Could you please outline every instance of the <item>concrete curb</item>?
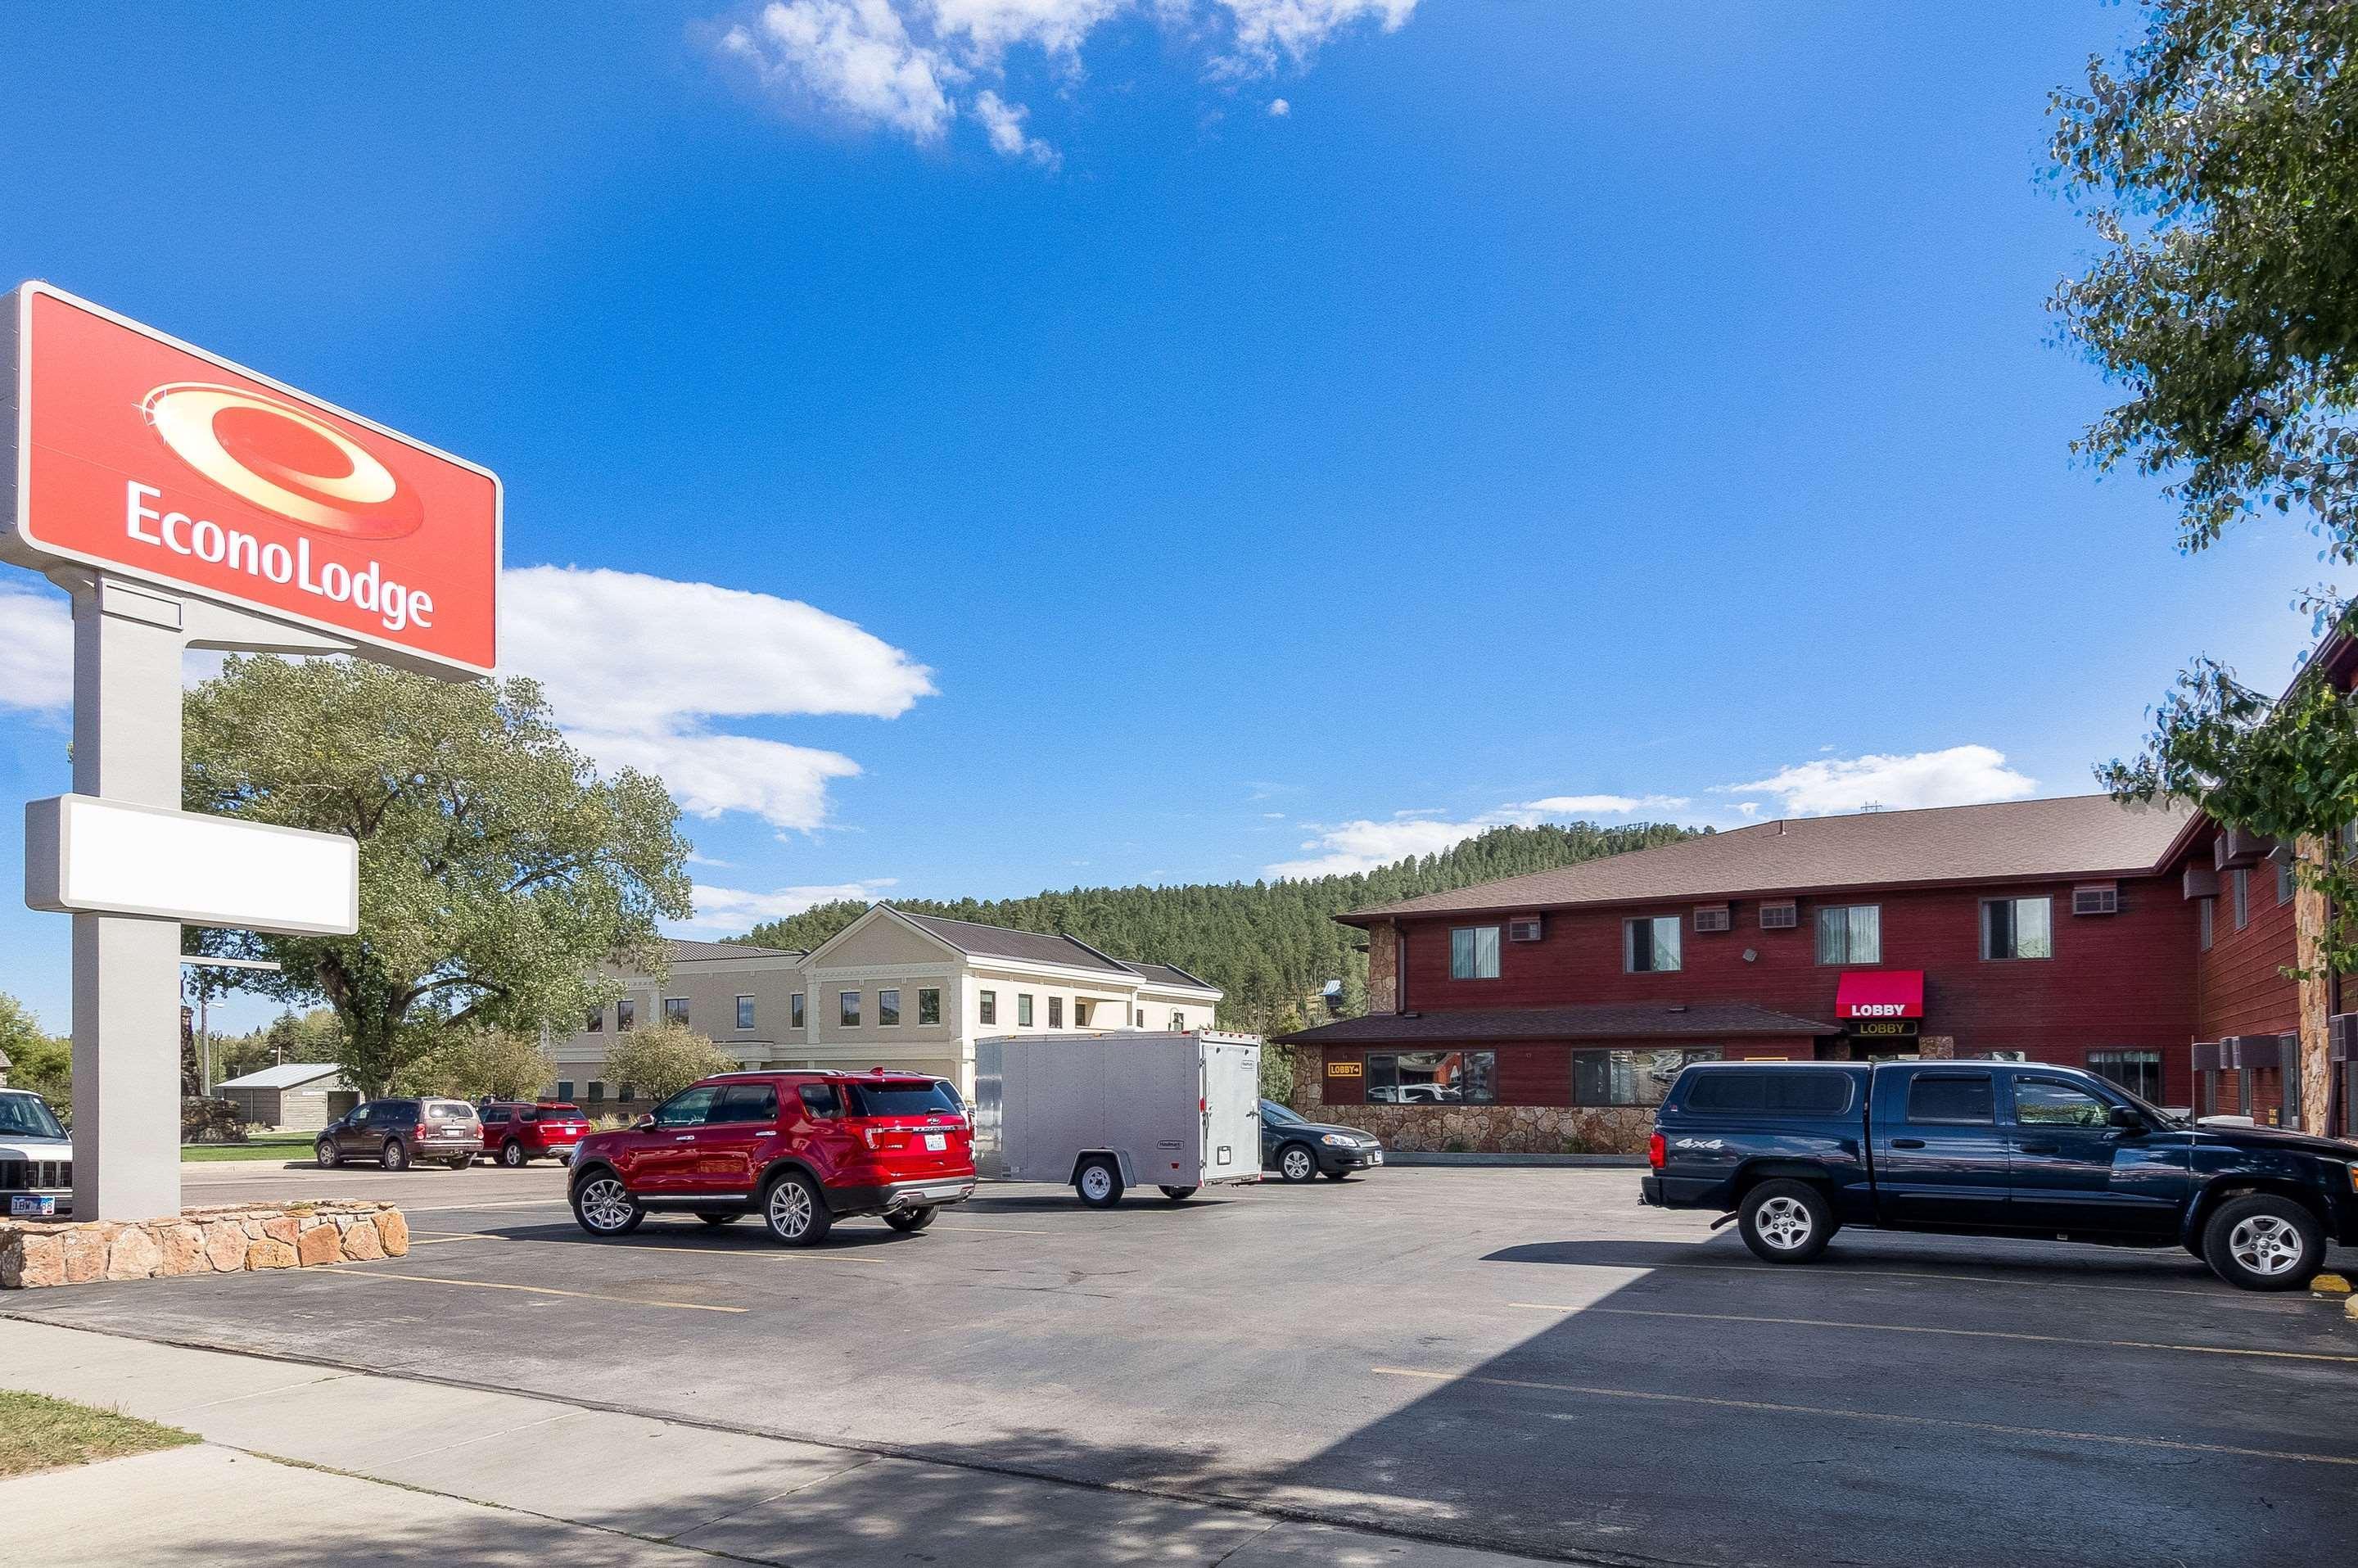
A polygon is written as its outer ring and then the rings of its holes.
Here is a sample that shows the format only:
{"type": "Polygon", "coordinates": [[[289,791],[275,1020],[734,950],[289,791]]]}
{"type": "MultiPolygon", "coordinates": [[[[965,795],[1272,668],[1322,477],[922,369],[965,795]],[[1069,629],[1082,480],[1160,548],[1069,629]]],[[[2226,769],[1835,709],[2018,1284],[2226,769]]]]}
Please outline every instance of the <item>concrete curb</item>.
{"type": "Polygon", "coordinates": [[[1585,1154],[1561,1154],[1502,1152],[1397,1152],[1387,1150],[1384,1156],[1387,1166],[1459,1166],[1600,1168],[1645,1168],[1648,1162],[1643,1155],[1585,1154]]]}

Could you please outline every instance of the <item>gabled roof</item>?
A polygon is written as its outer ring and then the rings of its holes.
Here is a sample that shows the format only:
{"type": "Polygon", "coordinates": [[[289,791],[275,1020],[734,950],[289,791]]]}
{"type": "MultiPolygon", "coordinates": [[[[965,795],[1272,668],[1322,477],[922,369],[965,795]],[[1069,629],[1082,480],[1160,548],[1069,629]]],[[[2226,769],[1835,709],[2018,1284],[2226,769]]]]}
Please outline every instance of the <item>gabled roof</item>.
{"type": "Polygon", "coordinates": [[[2192,812],[2185,806],[2126,806],[2101,795],[2005,803],[1777,820],[1341,915],[1350,925],[1390,916],[1481,911],[1511,912],[1589,904],[1681,901],[1919,883],[1959,884],[2154,874],[2192,812]]]}
{"type": "Polygon", "coordinates": [[[735,942],[719,942],[680,938],[665,938],[665,944],[671,961],[741,958],[752,957],[803,957],[803,950],[777,949],[735,942]]]}
{"type": "Polygon", "coordinates": [[[320,1078],[339,1076],[340,1068],[334,1064],[287,1064],[262,1069],[215,1084],[215,1090],[232,1088],[268,1088],[282,1089],[297,1087],[320,1078]]]}
{"type": "Polygon", "coordinates": [[[1122,967],[1152,984],[1216,992],[1218,988],[1175,965],[1130,962],[1124,961],[1122,967]]]}
{"type": "Polygon", "coordinates": [[[1366,1044],[1441,1044],[1657,1037],[1702,1040],[1731,1037],[1820,1035],[1839,1033],[1839,1026],[1746,1004],[1602,1003],[1544,1008],[1473,1010],[1427,1013],[1376,1014],[1326,1023],[1279,1037],[1282,1042],[1330,1046],[1366,1044]]]}
{"type": "Polygon", "coordinates": [[[1102,971],[1127,976],[1134,972],[1129,966],[1069,935],[1026,932],[981,924],[893,910],[897,915],[968,956],[1001,957],[1102,971]]]}

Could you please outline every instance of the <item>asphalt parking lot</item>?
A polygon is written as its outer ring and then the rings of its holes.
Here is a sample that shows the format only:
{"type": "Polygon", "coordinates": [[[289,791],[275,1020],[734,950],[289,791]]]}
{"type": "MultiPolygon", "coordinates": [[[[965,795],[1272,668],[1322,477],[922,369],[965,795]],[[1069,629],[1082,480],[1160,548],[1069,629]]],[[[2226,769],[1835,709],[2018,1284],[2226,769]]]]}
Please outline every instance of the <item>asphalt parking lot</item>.
{"type": "Polygon", "coordinates": [[[1845,1232],[1819,1267],[1768,1269],[1704,1217],[1644,1210],[1630,1170],[1392,1169],[1353,1183],[1215,1190],[1178,1206],[1155,1197],[1094,1213],[1060,1188],[994,1185],[915,1238],[857,1220],[817,1250],[779,1249],[750,1220],[719,1229],[659,1217],[620,1243],[584,1237],[563,1208],[561,1169],[335,1173],[208,1169],[189,1172],[189,1203],[254,1196],[395,1195],[409,1213],[416,1245],[406,1260],[302,1272],[92,1285],[11,1297],[10,1311],[61,1324],[526,1391],[957,1464],[1169,1493],[1567,1560],[1695,1563],[2314,1563],[2347,1559],[2346,1500],[2358,1476],[2358,1327],[2335,1302],[2234,1292],[2185,1254],[1845,1232]]]}

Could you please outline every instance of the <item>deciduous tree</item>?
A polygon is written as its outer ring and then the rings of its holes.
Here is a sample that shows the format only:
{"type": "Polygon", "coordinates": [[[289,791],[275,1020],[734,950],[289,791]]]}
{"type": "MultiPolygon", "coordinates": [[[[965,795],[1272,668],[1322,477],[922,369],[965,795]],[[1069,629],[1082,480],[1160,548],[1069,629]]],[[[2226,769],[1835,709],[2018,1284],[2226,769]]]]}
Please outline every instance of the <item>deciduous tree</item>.
{"type": "Polygon", "coordinates": [[[736,1070],[741,1065],[706,1036],[681,1023],[665,1022],[630,1031],[616,1037],[608,1055],[605,1071],[611,1083],[629,1086],[640,1098],[664,1099],[709,1076],[736,1070]]]}

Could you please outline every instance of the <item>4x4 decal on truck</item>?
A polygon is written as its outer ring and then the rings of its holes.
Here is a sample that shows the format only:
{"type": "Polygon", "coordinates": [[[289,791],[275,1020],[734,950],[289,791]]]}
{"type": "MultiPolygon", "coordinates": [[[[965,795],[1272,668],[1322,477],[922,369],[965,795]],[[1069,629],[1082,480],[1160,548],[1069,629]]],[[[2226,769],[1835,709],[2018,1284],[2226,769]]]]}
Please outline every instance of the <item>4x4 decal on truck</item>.
{"type": "Polygon", "coordinates": [[[1725,1148],[1725,1141],[1719,1139],[1704,1140],[1698,1140],[1691,1138],[1681,1138],[1671,1146],[1682,1149],[1692,1149],[1719,1151],[1725,1148]]]}

